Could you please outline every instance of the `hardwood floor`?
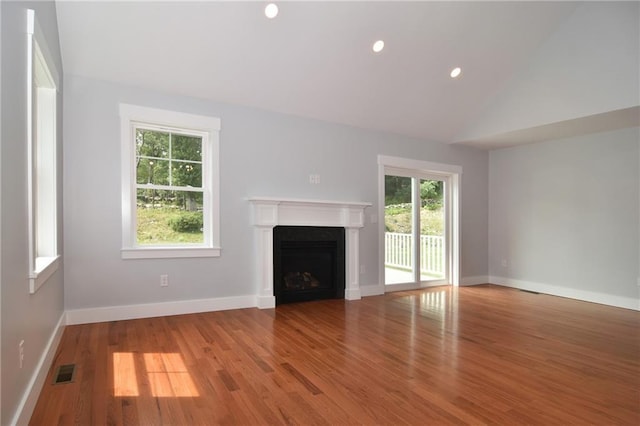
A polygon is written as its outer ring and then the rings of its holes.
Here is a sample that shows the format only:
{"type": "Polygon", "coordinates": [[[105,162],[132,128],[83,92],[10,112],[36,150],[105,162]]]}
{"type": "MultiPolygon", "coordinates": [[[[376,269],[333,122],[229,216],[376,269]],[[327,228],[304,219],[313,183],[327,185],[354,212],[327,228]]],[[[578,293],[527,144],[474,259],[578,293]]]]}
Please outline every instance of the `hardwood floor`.
{"type": "Polygon", "coordinates": [[[34,425],[72,424],[87,425],[119,424],[138,425],[279,424],[623,424],[640,425],[640,312],[486,285],[456,289],[447,287],[389,294],[353,302],[335,300],[280,306],[274,310],[251,309],[73,326],[67,327],[48,378],[30,422],[34,425]],[[78,364],[74,383],[52,385],[54,369],[69,362],[78,364]]]}

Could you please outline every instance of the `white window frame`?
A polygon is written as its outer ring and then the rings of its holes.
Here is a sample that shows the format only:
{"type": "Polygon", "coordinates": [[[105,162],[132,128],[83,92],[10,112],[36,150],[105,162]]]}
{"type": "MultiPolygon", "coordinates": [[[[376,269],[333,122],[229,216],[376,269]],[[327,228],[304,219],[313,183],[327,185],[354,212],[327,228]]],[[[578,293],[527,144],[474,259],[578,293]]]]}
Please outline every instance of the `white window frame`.
{"type": "Polygon", "coordinates": [[[119,107],[121,123],[122,205],[122,241],[121,258],[127,259],[180,258],[215,257],[221,256],[219,219],[220,215],[219,190],[219,140],[220,122],[219,118],[145,107],[122,103],[119,107]],[[203,136],[202,180],[203,196],[203,225],[204,242],[200,244],[184,244],[153,246],[137,244],[136,231],[136,179],[135,158],[136,154],[135,133],[136,126],[144,127],[146,126],[174,133],[184,132],[189,133],[197,133],[203,136]]]}
{"type": "MultiPolygon", "coordinates": [[[[385,225],[384,221],[385,213],[385,174],[420,178],[444,180],[447,193],[445,197],[449,205],[447,211],[448,218],[445,232],[446,244],[448,248],[446,262],[447,266],[446,283],[455,286],[459,286],[460,280],[460,194],[462,170],[461,166],[388,156],[378,155],[378,214],[380,218],[379,225],[379,275],[381,282],[381,287],[388,291],[392,289],[399,290],[408,290],[398,285],[385,285],[384,243],[385,225]]],[[[419,200],[419,193],[416,188],[414,196],[419,200]]],[[[418,282],[415,288],[421,287],[418,282]]]]}
{"type": "Polygon", "coordinates": [[[34,10],[28,9],[27,14],[27,187],[27,212],[29,256],[29,293],[34,294],[59,268],[60,258],[58,250],[58,218],[57,211],[58,195],[57,191],[58,181],[57,158],[57,88],[59,84],[59,75],[52,60],[44,37],[37,23],[34,10]]]}

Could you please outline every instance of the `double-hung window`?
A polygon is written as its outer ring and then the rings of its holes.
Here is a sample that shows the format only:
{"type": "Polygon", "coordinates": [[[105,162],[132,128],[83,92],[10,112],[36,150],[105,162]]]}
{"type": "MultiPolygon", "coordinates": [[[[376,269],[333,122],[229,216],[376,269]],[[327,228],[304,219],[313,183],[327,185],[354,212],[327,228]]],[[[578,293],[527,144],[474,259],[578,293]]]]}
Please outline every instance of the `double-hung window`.
{"type": "Polygon", "coordinates": [[[122,140],[122,213],[123,219],[122,236],[123,242],[122,257],[128,259],[142,258],[205,257],[219,256],[219,173],[218,148],[220,123],[218,118],[195,115],[124,104],[120,104],[122,140]]]}
{"type": "Polygon", "coordinates": [[[59,261],[57,232],[58,228],[57,204],[58,198],[57,188],[58,184],[57,161],[57,88],[59,76],[49,53],[45,39],[37,23],[34,10],[27,10],[27,17],[27,139],[28,159],[27,168],[28,198],[29,276],[30,293],[35,293],[52,275],[58,268],[59,261]]]}

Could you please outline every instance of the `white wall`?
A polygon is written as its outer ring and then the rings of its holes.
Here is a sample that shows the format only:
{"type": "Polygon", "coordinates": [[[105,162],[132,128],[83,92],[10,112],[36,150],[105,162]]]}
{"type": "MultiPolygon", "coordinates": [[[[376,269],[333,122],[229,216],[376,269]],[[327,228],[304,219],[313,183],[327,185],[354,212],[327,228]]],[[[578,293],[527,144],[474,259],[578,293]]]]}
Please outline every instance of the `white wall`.
{"type": "Polygon", "coordinates": [[[471,140],[544,125],[628,108],[640,105],[640,22],[640,2],[585,2],[547,39],[530,59],[525,68],[515,75],[494,97],[473,124],[458,136],[456,140],[471,140]]]}
{"type": "Polygon", "coordinates": [[[640,275],[639,266],[639,196],[640,176],[639,172],[640,128],[631,128],[575,138],[491,151],[490,156],[489,189],[490,218],[489,223],[489,270],[492,282],[553,294],[635,309],[640,309],[640,300],[637,279],[640,275]]]}
{"type": "MultiPolygon", "coordinates": [[[[1,185],[1,261],[2,265],[0,289],[1,297],[1,402],[2,410],[0,423],[4,425],[10,423],[21,406],[35,376],[42,357],[47,351],[48,343],[57,330],[56,326],[63,315],[63,279],[62,268],[34,295],[29,294],[28,270],[27,205],[26,98],[26,8],[34,9],[56,67],[62,73],[55,8],[54,2],[4,2],[0,3],[1,13],[1,67],[2,102],[1,115],[1,185]],[[25,354],[23,369],[19,369],[18,344],[23,339],[25,354]]],[[[62,141],[62,94],[58,98],[59,106],[58,127],[59,141],[62,141]]],[[[60,194],[59,217],[62,217],[62,197],[60,194]]],[[[62,159],[61,143],[59,143],[59,159],[62,159]]],[[[60,182],[59,189],[61,195],[62,187],[60,182]]]]}
{"type": "MultiPolygon", "coordinates": [[[[488,153],[470,148],[429,143],[404,137],[241,107],[170,95],[74,76],[66,75],[65,82],[64,204],[65,208],[65,307],[70,310],[98,307],[252,295],[256,293],[252,271],[253,231],[250,220],[249,196],[268,196],[374,202],[366,216],[377,213],[377,154],[384,154],[463,166],[462,189],[462,276],[487,276],[488,172],[488,153]],[[118,106],[120,102],[220,117],[222,126],[220,144],[222,257],[212,259],[121,260],[120,157],[118,106]],[[163,288],[159,287],[159,274],[169,274],[170,286],[163,288]],[[321,174],[320,185],[310,185],[308,176],[312,173],[321,174]]],[[[359,282],[363,285],[379,285],[377,224],[368,222],[361,233],[361,261],[366,271],[359,282]]]]}

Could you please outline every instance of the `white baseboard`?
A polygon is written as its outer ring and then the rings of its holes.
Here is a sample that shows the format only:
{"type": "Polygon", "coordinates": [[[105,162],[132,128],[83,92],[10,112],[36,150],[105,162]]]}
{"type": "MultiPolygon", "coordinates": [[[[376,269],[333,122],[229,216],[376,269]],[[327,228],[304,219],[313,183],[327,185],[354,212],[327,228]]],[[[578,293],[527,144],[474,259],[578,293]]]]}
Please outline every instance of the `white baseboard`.
{"type": "Polygon", "coordinates": [[[489,282],[493,284],[514,288],[542,293],[605,305],[640,311],[640,299],[611,295],[603,293],[582,290],[540,283],[526,281],[496,276],[489,276],[489,282]]]}
{"type": "Polygon", "coordinates": [[[359,300],[362,298],[361,293],[359,288],[355,289],[345,289],[345,297],[344,295],[345,300],[359,300]]]}
{"type": "Polygon", "coordinates": [[[11,423],[13,425],[27,425],[29,422],[43,386],[59,345],[66,323],[66,314],[63,312],[54,330],[36,367],[32,377],[27,386],[27,388],[19,404],[15,415],[11,423]]]}
{"type": "Polygon", "coordinates": [[[461,278],[460,282],[460,286],[470,286],[489,283],[489,276],[468,276],[470,277],[465,277],[461,278]]]}
{"type": "Polygon", "coordinates": [[[361,285],[360,288],[360,292],[362,297],[367,297],[372,296],[383,295],[385,291],[384,290],[384,285],[361,285]]]}
{"type": "Polygon", "coordinates": [[[259,309],[270,309],[275,308],[276,304],[276,301],[275,296],[257,296],[257,302],[256,304],[259,309]]]}
{"type": "Polygon", "coordinates": [[[224,310],[237,309],[257,307],[256,295],[244,296],[217,298],[189,300],[144,304],[67,310],[67,325],[123,320],[165,316],[224,310]]]}

